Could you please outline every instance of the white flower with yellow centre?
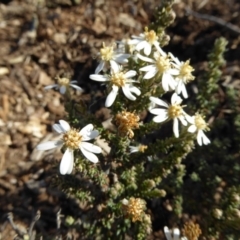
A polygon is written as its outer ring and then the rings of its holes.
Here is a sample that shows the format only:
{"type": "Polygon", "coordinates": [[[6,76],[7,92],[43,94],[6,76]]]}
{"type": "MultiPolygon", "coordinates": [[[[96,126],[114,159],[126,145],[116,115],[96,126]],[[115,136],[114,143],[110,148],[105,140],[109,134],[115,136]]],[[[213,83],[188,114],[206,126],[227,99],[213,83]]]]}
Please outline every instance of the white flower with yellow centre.
{"type": "Polygon", "coordinates": [[[131,153],[139,152],[144,153],[148,147],[149,146],[143,145],[139,145],[137,146],[129,146],[130,152],[131,153]]]}
{"type": "Polygon", "coordinates": [[[179,70],[173,68],[171,58],[160,48],[158,48],[158,51],[154,52],[153,57],[155,58],[153,59],[138,54],[138,58],[146,62],[152,63],[151,64],[144,67],[140,68],[140,71],[146,72],[146,73],[143,78],[144,79],[148,79],[152,78],[156,76],[161,78],[162,86],[164,90],[164,91],[175,90],[177,83],[173,77],[179,74],[179,70]]]}
{"type": "Polygon", "coordinates": [[[47,150],[55,148],[62,146],[66,146],[66,150],[62,158],[60,165],[60,173],[63,175],[71,173],[73,169],[74,159],[73,153],[75,149],[76,150],[80,149],[83,155],[89,160],[94,163],[98,163],[98,159],[95,153],[101,153],[101,148],[91,143],[86,142],[95,138],[100,134],[97,130],[93,130],[93,125],[89,124],[83,128],[79,131],[73,128],[71,128],[69,124],[63,120],[58,121],[61,124],[54,124],[53,129],[58,133],[62,135],[62,139],[57,141],[51,141],[39,144],[37,147],[38,150],[47,150]]]}
{"type": "Polygon", "coordinates": [[[187,98],[188,96],[185,85],[189,82],[194,80],[195,78],[192,74],[192,73],[194,70],[194,68],[189,64],[190,62],[188,59],[186,62],[178,61],[180,60],[176,57],[174,57],[171,53],[169,54],[174,62],[172,63],[175,68],[179,70],[179,74],[175,76],[175,79],[177,83],[176,90],[175,90],[177,94],[181,94],[182,93],[184,98],[187,98]]]}
{"type": "Polygon", "coordinates": [[[105,65],[110,62],[113,61],[114,61],[120,64],[123,64],[128,62],[128,57],[129,59],[130,54],[120,53],[119,51],[115,50],[114,49],[114,45],[110,46],[105,46],[105,43],[103,43],[103,47],[100,50],[99,56],[100,58],[100,62],[95,71],[95,74],[97,74],[104,69],[105,65]]]}
{"type": "Polygon", "coordinates": [[[184,111],[181,105],[182,99],[175,93],[174,93],[171,98],[171,106],[160,99],[155,97],[150,97],[150,100],[154,103],[161,106],[166,108],[167,109],[159,108],[151,108],[149,109],[150,113],[157,115],[153,119],[153,121],[159,123],[159,122],[163,122],[169,119],[173,119],[173,130],[175,137],[179,137],[179,120],[185,126],[187,125],[187,121],[185,120],[185,116],[187,115],[184,111]]]}
{"type": "Polygon", "coordinates": [[[90,75],[90,79],[97,81],[104,82],[108,82],[112,85],[112,90],[109,94],[106,99],[105,105],[106,107],[110,107],[114,102],[118,93],[120,87],[122,90],[124,94],[128,99],[133,101],[137,99],[136,98],[133,94],[133,93],[137,95],[138,97],[141,93],[140,90],[136,87],[131,84],[138,81],[132,79],[130,79],[136,75],[136,71],[132,70],[126,72],[122,71],[121,66],[119,66],[116,62],[112,61],[110,61],[111,69],[111,74],[109,75],[104,75],[94,74],[90,75]]]}
{"type": "Polygon", "coordinates": [[[131,45],[135,45],[136,47],[134,48],[138,51],[140,51],[143,49],[144,54],[148,56],[151,52],[152,51],[152,47],[153,45],[157,48],[159,45],[158,38],[155,31],[151,30],[149,32],[148,28],[145,28],[145,32],[140,34],[139,36],[132,36],[133,39],[129,41],[130,46],[131,45]]]}
{"type": "Polygon", "coordinates": [[[67,78],[63,78],[57,77],[57,83],[52,85],[47,86],[43,89],[50,89],[55,88],[60,90],[58,91],[62,94],[65,94],[67,90],[69,87],[70,85],[73,89],[74,88],[79,91],[83,91],[83,89],[75,84],[76,83],[78,82],[75,80],[71,81],[67,78]]]}
{"type": "Polygon", "coordinates": [[[188,132],[193,133],[197,132],[197,141],[200,146],[202,146],[202,144],[206,145],[210,143],[210,141],[206,136],[204,133],[204,131],[208,131],[209,129],[209,128],[203,117],[198,113],[195,114],[195,115],[191,117],[192,116],[186,116],[187,121],[191,124],[188,129],[188,132]]]}

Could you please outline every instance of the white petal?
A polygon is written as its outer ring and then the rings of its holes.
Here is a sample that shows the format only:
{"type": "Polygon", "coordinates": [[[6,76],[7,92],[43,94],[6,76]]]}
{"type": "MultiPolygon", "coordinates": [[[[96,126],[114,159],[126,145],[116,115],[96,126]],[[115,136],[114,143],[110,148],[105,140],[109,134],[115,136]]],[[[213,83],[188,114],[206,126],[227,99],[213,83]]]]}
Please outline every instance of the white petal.
{"type": "Polygon", "coordinates": [[[94,154],[86,150],[81,146],[80,145],[80,149],[83,155],[89,160],[94,163],[97,163],[98,161],[98,157],[94,154]]]}
{"type": "Polygon", "coordinates": [[[74,159],[73,154],[73,150],[72,150],[68,148],[67,148],[63,156],[61,161],[59,171],[60,169],[60,174],[64,175],[66,174],[70,174],[72,172],[74,159]]]}
{"type": "Polygon", "coordinates": [[[137,87],[130,85],[129,87],[130,91],[134,93],[138,96],[142,93],[141,92],[137,87]]]}
{"type": "Polygon", "coordinates": [[[168,240],[172,240],[171,232],[168,227],[165,226],[164,228],[164,232],[167,239],[168,240]]]}
{"type": "Polygon", "coordinates": [[[154,103],[159,105],[162,106],[166,107],[167,109],[169,107],[167,103],[166,103],[160,99],[155,97],[150,97],[150,101],[154,102],[154,103]]]}
{"type": "Polygon", "coordinates": [[[156,70],[156,66],[154,65],[148,65],[139,69],[140,71],[144,71],[149,72],[147,71],[152,71],[156,70]]]}
{"type": "Polygon", "coordinates": [[[176,138],[180,137],[179,136],[179,123],[177,118],[174,118],[173,121],[173,131],[176,138]]]}
{"type": "Polygon", "coordinates": [[[146,44],[149,44],[144,40],[140,42],[136,45],[136,50],[139,51],[143,49],[144,47],[145,49],[146,44]]]}
{"type": "Polygon", "coordinates": [[[102,152],[102,149],[98,146],[95,145],[91,143],[86,142],[82,142],[79,147],[81,147],[88,151],[93,153],[97,153],[97,154],[102,152]]]}
{"type": "Polygon", "coordinates": [[[202,130],[199,130],[197,134],[197,141],[200,147],[201,145],[202,147],[202,143],[203,131],[202,130]]]}
{"type": "Polygon", "coordinates": [[[168,77],[169,75],[163,73],[162,78],[162,86],[165,92],[169,91],[169,81],[168,77]]]}
{"type": "MultiPolygon", "coordinates": [[[[141,59],[142,61],[147,62],[153,63],[156,62],[152,59],[144,56],[140,54],[137,54],[137,58],[141,59]]],[[[141,69],[140,68],[140,70],[141,70],[141,69]]]]}
{"type": "Polygon", "coordinates": [[[129,146],[130,152],[130,153],[134,153],[139,151],[139,148],[135,146],[129,146]]]}
{"type": "Polygon", "coordinates": [[[146,46],[144,48],[144,54],[148,56],[149,55],[150,55],[152,48],[151,44],[147,42],[146,46]]]}
{"type": "Polygon", "coordinates": [[[157,73],[157,69],[156,68],[153,70],[148,72],[144,75],[143,79],[150,79],[156,75],[157,73]]]}
{"type": "Polygon", "coordinates": [[[113,86],[112,90],[108,95],[105,102],[105,107],[110,107],[114,102],[118,93],[118,88],[113,88],[115,87],[113,86]],[[115,90],[117,89],[117,91],[115,90]]]}
{"type": "Polygon", "coordinates": [[[39,150],[48,150],[59,147],[59,146],[63,145],[63,141],[49,141],[47,142],[42,143],[38,145],[37,145],[36,149],[39,150]]]}
{"type": "Polygon", "coordinates": [[[74,84],[70,84],[70,86],[80,91],[82,91],[84,90],[80,87],[74,84]]]}
{"type": "Polygon", "coordinates": [[[72,84],[75,84],[79,82],[77,80],[73,80],[69,82],[72,84]]]}
{"type": "Polygon", "coordinates": [[[149,112],[156,115],[162,115],[167,116],[168,112],[166,109],[158,108],[152,108],[154,109],[150,109],[149,112]]]}
{"type": "Polygon", "coordinates": [[[168,72],[169,74],[174,75],[178,75],[179,74],[179,70],[175,69],[169,69],[168,72]]]}
{"type": "Polygon", "coordinates": [[[181,63],[177,57],[176,57],[171,53],[169,53],[169,55],[175,63],[179,66],[181,65],[181,63]]]}
{"type": "Polygon", "coordinates": [[[93,80],[102,82],[109,81],[108,77],[107,77],[103,75],[96,74],[92,74],[88,77],[93,80]]]}
{"type": "Polygon", "coordinates": [[[184,116],[182,115],[178,117],[178,118],[185,127],[187,124],[187,122],[184,116]]]}
{"type": "Polygon", "coordinates": [[[206,146],[207,145],[211,142],[203,132],[202,140],[203,138],[203,142],[206,146]]]}
{"type": "Polygon", "coordinates": [[[67,124],[69,123],[64,120],[59,120],[59,122],[62,128],[65,132],[69,131],[71,128],[69,124],[67,124]]]}
{"type": "Polygon", "coordinates": [[[55,84],[51,85],[44,87],[45,90],[51,89],[59,86],[57,85],[59,84],[55,84]]]}
{"type": "Polygon", "coordinates": [[[130,78],[136,76],[137,72],[133,70],[131,70],[127,72],[126,71],[125,76],[126,78],[130,78]]]}
{"type": "Polygon", "coordinates": [[[97,74],[103,70],[105,63],[105,61],[100,61],[100,62],[97,67],[95,71],[95,74],[97,74]]]}
{"type": "Polygon", "coordinates": [[[120,67],[116,62],[111,60],[110,63],[111,67],[111,71],[114,73],[118,73],[120,71],[120,67]]]}
{"type": "Polygon", "coordinates": [[[160,44],[155,44],[154,42],[154,45],[160,54],[165,57],[167,54],[163,51],[159,45],[160,44]]]}
{"type": "Polygon", "coordinates": [[[60,134],[65,132],[66,131],[62,128],[60,124],[55,124],[54,123],[53,128],[57,133],[61,133],[60,134]]]}
{"type": "Polygon", "coordinates": [[[67,88],[65,87],[67,86],[61,86],[60,88],[60,92],[61,94],[65,94],[67,88]]]}
{"type": "Polygon", "coordinates": [[[120,55],[116,55],[114,58],[115,61],[121,64],[129,62],[128,61],[129,56],[130,58],[130,54],[118,54],[120,55]]]}
{"type": "Polygon", "coordinates": [[[180,234],[180,230],[176,228],[174,228],[173,231],[173,240],[179,240],[180,234]]]}
{"type": "Polygon", "coordinates": [[[82,137],[82,141],[88,141],[95,138],[99,135],[99,132],[97,130],[93,130],[93,128],[94,128],[92,124],[90,124],[86,125],[84,128],[83,127],[79,133],[82,137]]]}
{"type": "Polygon", "coordinates": [[[155,117],[154,116],[153,121],[157,123],[162,122],[163,122],[168,119],[168,116],[165,115],[161,116],[163,115],[159,115],[155,117]]]}
{"type": "Polygon", "coordinates": [[[184,84],[183,83],[181,90],[182,93],[184,98],[188,98],[188,96],[186,88],[184,84]]]}
{"type": "Polygon", "coordinates": [[[195,116],[191,116],[187,114],[185,114],[185,117],[188,122],[192,124],[196,123],[195,122],[195,116]]]}
{"type": "Polygon", "coordinates": [[[122,88],[124,94],[128,99],[133,101],[137,99],[136,98],[130,91],[129,85],[124,85],[122,88]]]}
{"type": "Polygon", "coordinates": [[[178,96],[177,93],[174,93],[171,98],[171,103],[172,105],[176,104],[180,104],[182,101],[181,97],[178,96]]]}
{"type": "Polygon", "coordinates": [[[187,131],[191,133],[192,133],[196,132],[197,128],[195,125],[191,125],[191,127],[190,125],[187,131]]]}

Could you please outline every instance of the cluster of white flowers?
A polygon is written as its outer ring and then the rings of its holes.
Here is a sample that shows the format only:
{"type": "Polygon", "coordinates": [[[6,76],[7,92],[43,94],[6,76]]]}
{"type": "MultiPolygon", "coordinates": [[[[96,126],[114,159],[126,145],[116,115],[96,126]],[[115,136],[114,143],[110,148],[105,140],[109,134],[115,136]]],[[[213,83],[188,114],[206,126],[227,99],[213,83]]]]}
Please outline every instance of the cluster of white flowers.
{"type": "Polygon", "coordinates": [[[146,65],[140,68],[140,72],[145,72],[142,81],[154,78],[161,81],[162,88],[165,92],[174,91],[171,100],[171,104],[168,104],[154,96],[150,97],[151,105],[149,111],[157,116],[153,118],[153,121],[160,123],[172,119],[173,121],[173,130],[175,137],[179,137],[179,121],[185,126],[192,124],[188,128],[188,132],[197,134],[197,141],[200,146],[203,144],[209,144],[210,140],[206,136],[203,131],[208,130],[207,125],[202,116],[198,113],[194,116],[190,116],[183,110],[183,106],[180,105],[182,100],[179,94],[182,94],[185,99],[188,96],[185,84],[195,79],[191,72],[195,69],[189,65],[189,60],[185,62],[181,62],[178,58],[174,57],[172,53],[165,53],[159,45],[157,34],[152,30],[150,31],[146,28],[144,33],[141,33],[140,36],[133,36],[132,40],[125,41],[135,52],[130,54],[123,51],[115,50],[112,46],[107,48],[104,44],[99,54],[101,60],[94,74],[90,75],[90,79],[101,82],[107,82],[110,84],[111,90],[106,99],[105,106],[110,107],[114,102],[121,87],[123,93],[128,99],[133,101],[137,99],[136,96],[140,96],[141,90],[132,85],[139,83],[139,80],[133,80],[132,77],[137,78],[137,72],[133,70],[126,70],[124,64],[128,63],[128,58],[133,57],[138,62],[146,65]],[[156,104],[161,106],[163,108],[153,108],[156,104]],[[109,75],[108,70],[106,66],[109,66],[109,75]],[[99,74],[103,70],[103,75],[99,74]]]}
{"type": "MultiPolygon", "coordinates": [[[[134,101],[141,95],[141,90],[135,86],[141,81],[147,81],[154,78],[157,83],[161,83],[162,88],[165,92],[174,91],[171,100],[171,104],[168,104],[162,100],[154,96],[150,96],[150,105],[149,109],[150,113],[156,115],[152,120],[158,123],[161,123],[169,120],[173,120],[173,130],[175,137],[179,137],[179,122],[185,126],[190,125],[186,130],[191,133],[196,133],[198,145],[211,143],[204,133],[209,128],[201,115],[197,113],[193,116],[189,116],[183,109],[182,102],[182,98],[177,95],[182,94],[184,98],[188,97],[185,84],[195,79],[192,73],[194,69],[190,66],[189,61],[182,62],[171,53],[165,53],[159,45],[157,34],[152,30],[146,28],[144,33],[139,36],[132,36],[132,40],[123,41],[120,45],[128,44],[128,49],[131,49],[130,53],[124,51],[123,47],[115,49],[115,45],[109,46],[103,45],[99,53],[100,62],[95,71],[95,74],[90,75],[90,79],[108,84],[110,91],[105,102],[106,107],[111,107],[118,96],[120,89],[127,99],[134,101]],[[128,62],[130,57],[137,64],[141,64],[139,72],[126,68],[128,62]],[[157,105],[161,107],[154,107],[157,105]]],[[[94,130],[92,124],[87,125],[79,132],[75,129],[71,129],[68,123],[60,119],[59,124],[55,124],[53,127],[57,132],[63,135],[62,140],[55,142],[49,142],[40,144],[37,148],[41,150],[45,150],[64,145],[66,149],[60,165],[60,174],[68,174],[72,172],[74,161],[73,156],[73,152],[79,148],[84,156],[92,162],[95,163],[99,160],[94,153],[101,153],[101,148],[95,145],[86,142],[98,136],[98,131],[94,130]]],[[[76,81],[71,81],[66,78],[58,78],[58,83],[45,87],[45,89],[58,88],[63,95],[70,86],[81,91],[83,90],[79,86],[75,85],[76,81]]],[[[141,146],[135,147],[130,145],[130,153],[136,152],[145,150],[141,146]]]]}

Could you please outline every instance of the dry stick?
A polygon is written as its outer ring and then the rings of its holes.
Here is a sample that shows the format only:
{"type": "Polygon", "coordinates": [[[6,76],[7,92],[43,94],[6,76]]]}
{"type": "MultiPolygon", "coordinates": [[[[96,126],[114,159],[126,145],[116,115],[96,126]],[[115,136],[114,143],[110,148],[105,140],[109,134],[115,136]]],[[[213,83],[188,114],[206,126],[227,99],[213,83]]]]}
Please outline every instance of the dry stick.
{"type": "Polygon", "coordinates": [[[13,216],[12,212],[9,212],[7,215],[7,217],[9,221],[10,224],[16,233],[21,237],[25,236],[24,235],[19,229],[16,224],[15,224],[13,220],[13,216]]]}
{"type": "Polygon", "coordinates": [[[38,210],[34,218],[31,223],[28,234],[30,238],[30,240],[34,240],[35,238],[34,234],[33,233],[33,229],[36,222],[40,219],[41,214],[42,213],[38,210]]]}
{"type": "Polygon", "coordinates": [[[191,10],[188,6],[186,9],[186,13],[195,17],[198,18],[206,20],[211,21],[221,26],[225,27],[234,33],[238,35],[240,35],[240,29],[239,27],[227,22],[220,18],[205,14],[200,14],[191,10]]]}

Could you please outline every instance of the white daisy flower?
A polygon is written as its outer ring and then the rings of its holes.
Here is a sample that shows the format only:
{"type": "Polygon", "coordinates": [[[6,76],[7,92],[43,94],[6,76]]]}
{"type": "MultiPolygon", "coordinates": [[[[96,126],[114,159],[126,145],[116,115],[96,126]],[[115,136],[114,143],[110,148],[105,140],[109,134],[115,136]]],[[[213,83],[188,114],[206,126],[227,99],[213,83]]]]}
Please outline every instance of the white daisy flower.
{"type": "Polygon", "coordinates": [[[185,126],[187,125],[187,121],[185,120],[185,116],[186,114],[183,109],[180,105],[182,101],[182,99],[175,93],[174,93],[171,98],[171,106],[160,99],[155,97],[150,97],[150,100],[154,103],[161,106],[165,107],[167,109],[159,108],[155,108],[149,109],[150,113],[157,115],[153,119],[153,121],[158,123],[160,122],[164,122],[164,121],[169,119],[173,119],[173,130],[175,137],[179,137],[179,120],[185,126]]]}
{"type": "Polygon", "coordinates": [[[60,173],[63,175],[71,173],[73,169],[74,159],[73,154],[74,150],[80,149],[83,155],[89,160],[94,163],[98,163],[98,157],[93,153],[101,153],[101,148],[91,143],[86,142],[97,137],[100,133],[96,130],[93,130],[93,125],[89,124],[83,128],[79,131],[73,128],[71,128],[69,124],[63,120],[58,121],[61,124],[54,124],[53,129],[57,132],[62,135],[62,139],[57,141],[51,141],[39,144],[37,147],[38,150],[47,150],[55,148],[63,145],[67,148],[62,158],[60,165],[60,173]]]}
{"type": "Polygon", "coordinates": [[[152,30],[148,31],[148,28],[145,28],[145,32],[140,34],[139,36],[132,36],[133,39],[129,41],[129,44],[132,45],[136,45],[135,49],[138,51],[140,51],[143,49],[145,55],[149,56],[152,50],[152,48],[153,44],[156,48],[159,46],[158,38],[155,31],[152,30]]]}
{"type": "Polygon", "coordinates": [[[180,237],[180,230],[178,228],[174,228],[171,230],[167,227],[165,225],[164,230],[164,232],[167,239],[168,240],[189,240],[185,237],[180,237]]]}
{"type": "Polygon", "coordinates": [[[193,133],[197,132],[197,141],[200,146],[202,146],[202,144],[206,145],[210,143],[210,141],[206,136],[204,133],[204,131],[208,131],[209,129],[209,128],[203,117],[198,113],[196,113],[195,116],[186,116],[187,121],[191,124],[188,129],[188,132],[193,133]]]}
{"type": "Polygon", "coordinates": [[[105,75],[94,74],[90,75],[90,79],[97,81],[104,82],[110,82],[112,86],[112,90],[107,97],[105,104],[106,107],[110,107],[113,103],[115,100],[118,93],[119,88],[122,88],[122,90],[124,94],[128,99],[133,101],[137,98],[131,93],[135,93],[138,97],[141,93],[141,91],[136,87],[132,85],[133,82],[137,82],[137,81],[130,79],[136,75],[136,71],[132,70],[126,72],[122,71],[120,66],[115,62],[114,61],[110,61],[111,69],[111,74],[109,75],[103,76],[105,75]]]}
{"type": "Polygon", "coordinates": [[[174,62],[172,63],[175,68],[179,70],[179,74],[175,76],[175,79],[177,83],[176,90],[175,90],[177,94],[181,94],[182,93],[184,98],[187,98],[188,96],[185,85],[189,82],[195,79],[191,72],[195,70],[194,69],[189,63],[191,62],[188,60],[186,62],[178,61],[180,60],[176,57],[174,57],[170,52],[170,56],[174,62]]]}
{"type": "Polygon", "coordinates": [[[104,69],[105,65],[111,61],[114,61],[120,64],[127,63],[130,56],[130,54],[120,53],[122,52],[116,51],[114,50],[114,46],[105,47],[105,43],[103,43],[103,47],[100,50],[100,54],[99,52],[100,58],[100,62],[95,71],[95,74],[97,74],[104,69]]]}
{"type": "Polygon", "coordinates": [[[132,153],[138,152],[140,152],[144,153],[144,152],[148,147],[145,145],[139,145],[137,146],[129,146],[130,151],[130,155],[132,153]]]}
{"type": "Polygon", "coordinates": [[[76,90],[83,91],[83,89],[75,84],[76,83],[78,82],[75,80],[71,81],[67,78],[63,78],[57,77],[57,84],[50,85],[45,87],[44,89],[50,89],[55,88],[60,90],[58,91],[62,94],[65,94],[67,89],[70,87],[68,86],[70,86],[76,89],[76,90]]]}
{"type": "Polygon", "coordinates": [[[154,59],[149,58],[138,54],[138,58],[146,62],[148,62],[152,64],[140,68],[140,71],[146,72],[146,73],[143,78],[144,79],[148,79],[152,78],[156,76],[161,78],[162,86],[164,90],[164,91],[175,90],[177,83],[174,78],[173,76],[177,75],[179,74],[179,70],[172,68],[172,62],[170,57],[160,48],[159,47],[157,52],[156,50],[153,55],[154,59]]]}

